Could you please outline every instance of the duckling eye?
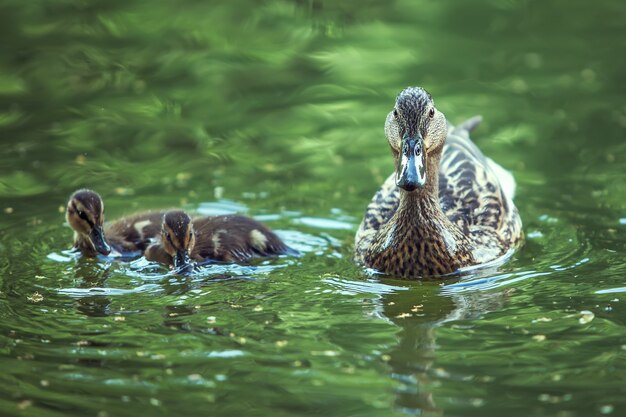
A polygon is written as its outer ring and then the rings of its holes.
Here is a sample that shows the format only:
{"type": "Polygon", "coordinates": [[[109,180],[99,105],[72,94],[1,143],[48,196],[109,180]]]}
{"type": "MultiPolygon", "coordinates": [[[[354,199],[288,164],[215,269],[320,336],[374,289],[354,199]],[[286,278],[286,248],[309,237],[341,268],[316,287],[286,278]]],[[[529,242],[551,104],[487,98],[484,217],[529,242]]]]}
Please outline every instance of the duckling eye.
{"type": "Polygon", "coordinates": [[[84,220],[88,220],[86,214],[82,211],[78,210],[80,211],[77,211],[78,216],[82,219],[84,220]]]}
{"type": "Polygon", "coordinates": [[[397,119],[399,115],[397,109],[394,108],[393,113],[394,118],[396,118],[397,119]]]}
{"type": "Polygon", "coordinates": [[[430,119],[431,118],[432,119],[434,117],[435,113],[434,107],[433,109],[432,107],[429,111],[428,115],[430,119]]]}

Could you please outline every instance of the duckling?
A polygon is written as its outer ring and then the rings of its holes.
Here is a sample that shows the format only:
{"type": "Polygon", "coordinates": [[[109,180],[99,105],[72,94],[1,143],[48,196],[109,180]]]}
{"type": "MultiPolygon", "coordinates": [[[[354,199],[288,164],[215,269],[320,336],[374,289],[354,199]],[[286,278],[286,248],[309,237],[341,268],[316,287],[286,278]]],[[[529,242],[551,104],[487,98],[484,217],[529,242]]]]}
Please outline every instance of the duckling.
{"type": "Polygon", "coordinates": [[[398,95],[393,110],[388,114],[385,125],[385,134],[390,146],[396,167],[395,172],[385,182],[370,203],[355,238],[355,260],[359,263],[387,274],[410,278],[449,274],[465,267],[485,263],[502,256],[521,242],[523,238],[521,218],[513,202],[515,191],[515,181],[510,173],[482,154],[469,138],[469,132],[481,121],[480,117],[473,118],[456,127],[448,127],[445,115],[436,108],[430,94],[420,87],[408,87],[398,95]]]}
{"type": "Polygon", "coordinates": [[[226,215],[211,217],[200,217],[192,220],[188,214],[181,210],[169,211],[163,216],[161,234],[146,250],[144,256],[149,260],[173,266],[177,271],[190,272],[194,267],[193,262],[217,261],[231,263],[247,263],[251,258],[296,253],[293,249],[289,248],[281,239],[266,226],[250,218],[239,215],[226,215]]]}
{"type": "Polygon", "coordinates": [[[66,215],[67,221],[74,231],[74,249],[80,252],[87,257],[95,257],[99,254],[107,256],[114,250],[117,255],[134,256],[141,255],[148,245],[150,238],[157,236],[160,232],[160,226],[163,212],[149,212],[137,214],[109,223],[104,224],[104,203],[99,194],[91,190],[85,189],[79,189],[70,196],[67,206],[66,215]]]}

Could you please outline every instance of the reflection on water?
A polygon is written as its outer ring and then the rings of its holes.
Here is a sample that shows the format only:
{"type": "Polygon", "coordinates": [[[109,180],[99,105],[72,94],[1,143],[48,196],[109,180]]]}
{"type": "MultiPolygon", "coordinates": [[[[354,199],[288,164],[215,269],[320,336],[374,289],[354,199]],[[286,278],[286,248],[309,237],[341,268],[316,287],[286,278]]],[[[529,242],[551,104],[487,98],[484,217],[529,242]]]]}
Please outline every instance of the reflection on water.
{"type": "Polygon", "coordinates": [[[0,15],[0,168],[0,398],[0,415],[102,416],[207,414],[225,416],[378,416],[404,415],[580,417],[624,414],[625,279],[626,113],[623,103],[623,2],[547,2],[305,1],[163,2],[105,0],[50,2],[5,0],[0,15]],[[404,86],[424,85],[453,124],[479,113],[485,119],[473,137],[484,153],[513,172],[519,184],[516,202],[524,221],[526,244],[504,261],[436,281],[408,282],[362,270],[351,263],[354,232],[372,195],[394,167],[382,126],[395,96],[404,86]],[[210,264],[184,278],[146,260],[80,259],[68,251],[72,239],[61,212],[70,193],[80,187],[91,187],[103,195],[108,220],[146,209],[181,207],[206,215],[241,212],[265,222],[302,255],[255,261],[247,266],[210,264]]]}
{"type": "MultiPolygon", "coordinates": [[[[398,335],[398,343],[388,351],[382,353],[381,357],[390,367],[390,376],[400,384],[395,388],[395,408],[409,414],[442,415],[443,411],[433,394],[433,387],[440,385],[436,382],[441,379],[472,380],[472,376],[460,374],[453,375],[447,369],[434,367],[438,354],[437,332],[439,328],[447,324],[480,319],[487,313],[502,309],[512,292],[511,288],[495,292],[483,292],[479,290],[448,295],[435,283],[413,286],[400,286],[374,282],[351,281],[338,278],[329,278],[324,281],[339,289],[341,295],[368,294],[376,294],[375,309],[367,314],[389,321],[401,329],[398,335]]],[[[485,401],[477,398],[465,398],[466,403],[485,401]]]]}

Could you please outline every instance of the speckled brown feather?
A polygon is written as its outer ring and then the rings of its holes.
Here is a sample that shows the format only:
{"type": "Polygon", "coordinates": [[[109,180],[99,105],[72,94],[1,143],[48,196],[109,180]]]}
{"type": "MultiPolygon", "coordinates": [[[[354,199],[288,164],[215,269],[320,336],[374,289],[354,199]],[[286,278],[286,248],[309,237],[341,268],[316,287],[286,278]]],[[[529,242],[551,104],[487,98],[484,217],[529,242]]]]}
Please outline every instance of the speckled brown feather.
{"type": "Polygon", "coordinates": [[[400,190],[396,185],[395,174],[390,176],[375,195],[368,207],[355,239],[355,261],[392,275],[413,278],[450,273],[464,267],[489,261],[502,255],[522,239],[521,219],[512,201],[514,191],[503,189],[492,161],[484,156],[469,138],[469,132],[481,119],[475,118],[449,130],[439,166],[438,198],[420,198],[412,196],[413,201],[401,205],[400,190]]]}
{"type": "Polygon", "coordinates": [[[510,248],[518,243],[522,237],[522,225],[518,211],[513,202],[514,191],[514,182],[509,185],[504,180],[503,175],[510,175],[490,159],[485,157],[469,137],[468,122],[476,121],[469,128],[475,127],[481,119],[472,119],[449,132],[440,165],[439,182],[439,201],[443,212],[472,242],[472,252],[476,263],[483,263],[501,256],[510,248]],[[505,189],[506,184],[513,189],[505,189]]]}
{"type": "Polygon", "coordinates": [[[471,252],[466,248],[470,243],[464,235],[454,228],[452,224],[444,217],[437,216],[436,206],[439,202],[428,199],[421,199],[410,205],[400,205],[394,213],[390,220],[383,224],[379,233],[372,234],[370,248],[377,248],[373,251],[363,251],[363,258],[367,265],[376,269],[392,275],[407,277],[439,275],[447,273],[473,261],[471,252]],[[445,240],[452,240],[465,243],[453,249],[445,240]],[[418,275],[414,275],[415,271],[419,271],[418,275]],[[415,219],[423,220],[417,223],[415,219]],[[451,235],[446,238],[445,233],[451,235]]]}
{"type": "Polygon", "coordinates": [[[196,234],[196,244],[191,256],[197,260],[211,259],[229,262],[244,263],[255,257],[263,257],[284,254],[291,251],[286,244],[273,232],[266,226],[255,220],[245,216],[237,215],[226,215],[213,217],[194,219],[193,223],[196,234]]]}
{"type": "Polygon", "coordinates": [[[120,253],[131,252],[143,252],[148,246],[151,240],[160,234],[162,218],[165,212],[163,211],[147,212],[134,214],[105,224],[104,227],[105,235],[109,244],[120,253]]]}

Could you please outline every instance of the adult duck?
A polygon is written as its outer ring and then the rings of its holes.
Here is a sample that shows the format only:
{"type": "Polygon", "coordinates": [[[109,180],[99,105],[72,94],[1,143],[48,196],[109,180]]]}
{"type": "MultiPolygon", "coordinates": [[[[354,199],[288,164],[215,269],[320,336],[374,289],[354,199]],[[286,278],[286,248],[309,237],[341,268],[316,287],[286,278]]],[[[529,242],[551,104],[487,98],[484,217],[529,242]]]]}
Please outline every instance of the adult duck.
{"type": "Polygon", "coordinates": [[[479,117],[471,119],[456,127],[449,126],[444,115],[435,106],[430,94],[420,87],[408,87],[398,95],[393,110],[388,114],[385,125],[385,134],[391,148],[396,168],[394,173],[386,180],[369,205],[355,238],[355,258],[357,262],[386,274],[409,278],[443,275],[474,265],[486,263],[504,255],[521,242],[523,237],[521,219],[513,202],[515,182],[511,174],[482,154],[469,137],[469,133],[480,121],[479,117]]]}

